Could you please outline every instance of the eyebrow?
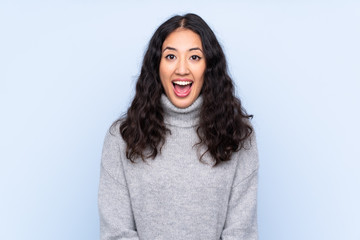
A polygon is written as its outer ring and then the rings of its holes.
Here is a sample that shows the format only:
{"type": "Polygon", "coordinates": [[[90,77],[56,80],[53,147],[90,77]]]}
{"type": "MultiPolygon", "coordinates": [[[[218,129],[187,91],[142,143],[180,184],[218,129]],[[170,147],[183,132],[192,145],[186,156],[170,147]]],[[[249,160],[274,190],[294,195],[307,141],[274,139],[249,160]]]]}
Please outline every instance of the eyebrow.
{"type": "MultiPolygon", "coordinates": [[[[167,47],[162,51],[164,52],[166,50],[172,50],[177,51],[177,49],[172,47],[167,47]]],[[[200,50],[202,52],[203,52],[201,48],[197,47],[193,48],[190,48],[189,51],[200,50]]]]}

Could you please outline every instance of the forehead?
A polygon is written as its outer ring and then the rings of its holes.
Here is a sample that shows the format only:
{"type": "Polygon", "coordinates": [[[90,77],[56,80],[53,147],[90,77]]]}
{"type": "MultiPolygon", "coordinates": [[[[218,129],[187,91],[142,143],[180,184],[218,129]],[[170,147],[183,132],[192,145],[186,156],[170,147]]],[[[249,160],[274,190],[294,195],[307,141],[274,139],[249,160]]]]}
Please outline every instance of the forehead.
{"type": "Polygon", "coordinates": [[[200,36],[196,33],[188,29],[179,28],[169,34],[163,43],[162,48],[163,49],[166,47],[172,47],[181,50],[187,50],[190,48],[198,47],[202,49],[202,45],[200,36]]]}

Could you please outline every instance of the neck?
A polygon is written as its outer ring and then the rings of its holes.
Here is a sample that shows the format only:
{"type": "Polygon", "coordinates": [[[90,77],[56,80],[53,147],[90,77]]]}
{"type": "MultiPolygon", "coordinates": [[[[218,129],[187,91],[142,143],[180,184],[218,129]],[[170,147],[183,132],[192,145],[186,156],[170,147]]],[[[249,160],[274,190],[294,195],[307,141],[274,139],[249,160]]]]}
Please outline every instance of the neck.
{"type": "Polygon", "coordinates": [[[164,112],[164,121],[165,123],[173,126],[184,127],[193,127],[198,125],[199,124],[199,120],[200,112],[203,101],[201,94],[190,106],[189,106],[185,108],[179,108],[172,104],[172,103],[167,97],[164,93],[161,97],[161,102],[164,112]]]}

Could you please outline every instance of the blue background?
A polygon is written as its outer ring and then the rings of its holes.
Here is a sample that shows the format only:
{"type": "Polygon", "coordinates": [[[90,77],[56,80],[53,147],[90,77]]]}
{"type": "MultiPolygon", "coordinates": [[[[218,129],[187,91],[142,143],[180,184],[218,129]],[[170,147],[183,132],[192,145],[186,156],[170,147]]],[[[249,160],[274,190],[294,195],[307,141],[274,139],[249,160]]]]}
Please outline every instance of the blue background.
{"type": "Polygon", "coordinates": [[[214,30],[226,53],[231,74],[237,86],[237,91],[249,113],[253,114],[257,134],[261,166],[260,172],[258,217],[261,240],[360,239],[360,182],[359,111],[360,95],[360,1],[222,1],[179,1],[172,3],[168,1],[7,1],[1,0],[0,5],[0,194],[0,239],[34,239],[38,240],[99,239],[99,224],[97,208],[97,194],[100,158],[104,136],[110,124],[126,110],[134,93],[134,86],[148,41],[157,27],[172,15],[193,12],[203,17],[214,30]]]}

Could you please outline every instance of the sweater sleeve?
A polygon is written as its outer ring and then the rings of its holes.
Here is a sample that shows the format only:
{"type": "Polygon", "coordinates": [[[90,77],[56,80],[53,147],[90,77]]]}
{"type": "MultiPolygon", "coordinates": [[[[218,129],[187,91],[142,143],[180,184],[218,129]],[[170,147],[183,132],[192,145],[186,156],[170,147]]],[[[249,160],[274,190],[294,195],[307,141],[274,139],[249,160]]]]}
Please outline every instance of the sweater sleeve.
{"type": "Polygon", "coordinates": [[[98,195],[98,202],[100,221],[100,240],[139,240],[135,225],[129,193],[126,183],[122,168],[121,155],[120,156],[119,134],[115,135],[108,133],[105,138],[102,154],[100,175],[100,179],[98,195]]]}
{"type": "Polygon", "coordinates": [[[255,137],[254,133],[249,140],[248,146],[244,149],[240,155],[239,165],[235,179],[230,195],[227,214],[220,240],[258,240],[257,217],[257,196],[258,174],[258,155],[255,137]]]}

